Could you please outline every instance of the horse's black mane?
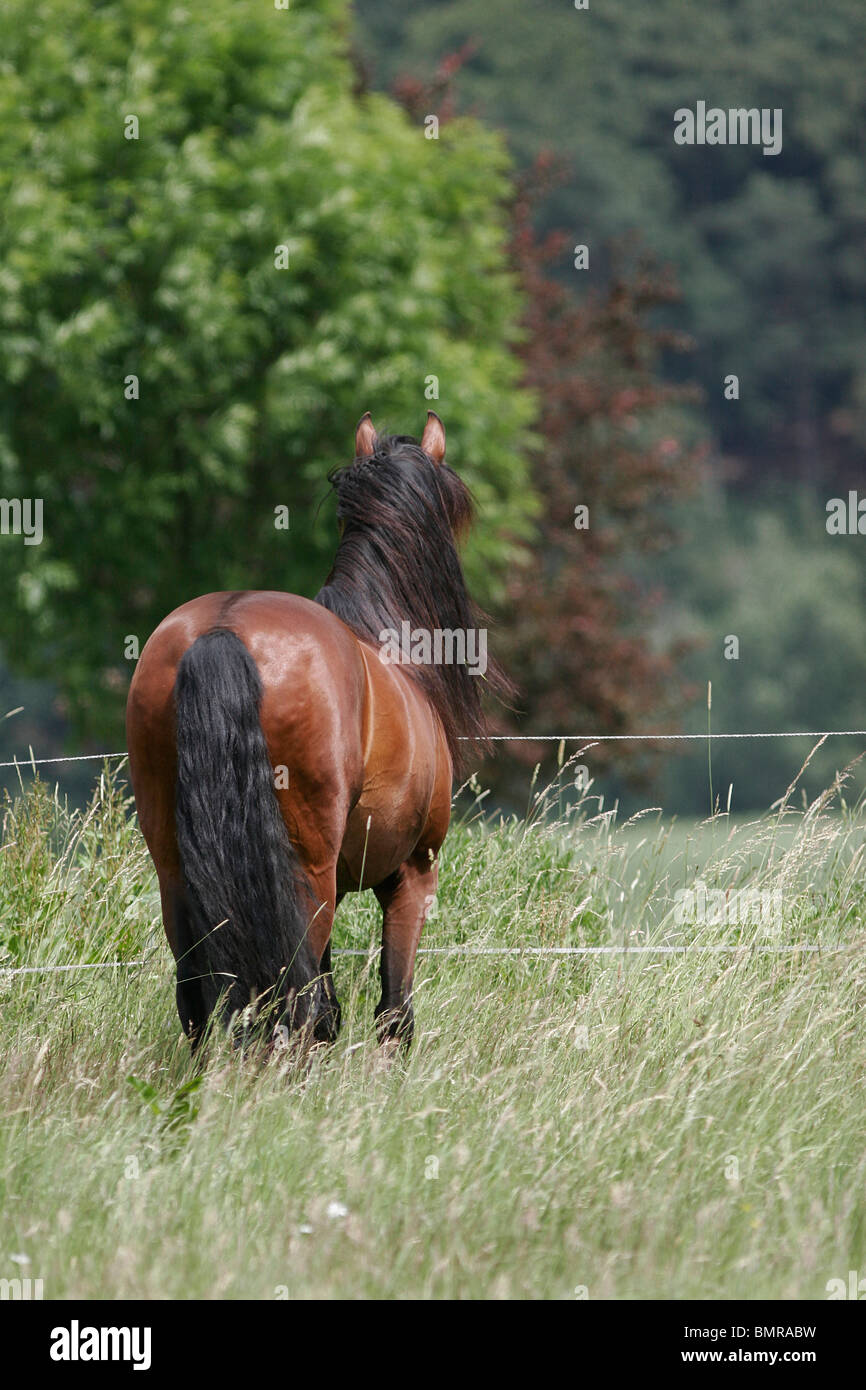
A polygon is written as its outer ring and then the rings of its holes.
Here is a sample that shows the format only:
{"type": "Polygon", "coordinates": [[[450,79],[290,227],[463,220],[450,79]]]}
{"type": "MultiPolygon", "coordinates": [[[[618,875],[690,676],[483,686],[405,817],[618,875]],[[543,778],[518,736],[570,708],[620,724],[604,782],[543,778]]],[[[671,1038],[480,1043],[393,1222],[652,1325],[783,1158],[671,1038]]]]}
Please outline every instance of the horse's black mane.
{"type": "MultiPolygon", "coordinates": [[[[383,436],[376,439],[375,452],[331,473],[328,478],[337,496],[337,515],[343,530],[332,570],[315,600],[338,616],[359,635],[378,645],[383,630],[399,631],[406,620],[413,630],[465,630],[485,626],[485,617],[469,598],[455,542],[470,526],[474,509],[468,488],[446,464],[436,465],[410,436],[383,436]]],[[[490,659],[485,676],[470,674],[464,664],[408,665],[404,668],[418,679],[440,717],[455,768],[462,769],[473,743],[487,746],[488,725],[481,705],[484,686],[501,696],[510,691],[510,682],[490,659]]]]}

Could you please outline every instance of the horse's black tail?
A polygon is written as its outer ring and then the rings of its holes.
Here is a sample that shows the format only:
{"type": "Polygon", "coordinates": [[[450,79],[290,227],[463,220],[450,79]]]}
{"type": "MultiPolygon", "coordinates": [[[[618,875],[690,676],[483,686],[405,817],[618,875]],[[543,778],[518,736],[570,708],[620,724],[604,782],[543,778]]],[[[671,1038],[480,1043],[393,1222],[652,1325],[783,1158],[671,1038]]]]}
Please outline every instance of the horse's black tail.
{"type": "Polygon", "coordinates": [[[319,971],[307,938],[312,896],[277,803],[273,772],[259,717],[262,688],[256,665],[241,639],[227,628],[214,628],[191,644],[179,664],[175,685],[177,760],[176,829],[188,903],[178,962],[178,1004],[185,997],[195,1000],[198,1019],[181,1016],[184,1027],[194,1035],[224,992],[229,1012],[255,1002],[278,1005],[275,1022],[287,1015],[296,1027],[316,1012],[311,986],[319,971]]]}

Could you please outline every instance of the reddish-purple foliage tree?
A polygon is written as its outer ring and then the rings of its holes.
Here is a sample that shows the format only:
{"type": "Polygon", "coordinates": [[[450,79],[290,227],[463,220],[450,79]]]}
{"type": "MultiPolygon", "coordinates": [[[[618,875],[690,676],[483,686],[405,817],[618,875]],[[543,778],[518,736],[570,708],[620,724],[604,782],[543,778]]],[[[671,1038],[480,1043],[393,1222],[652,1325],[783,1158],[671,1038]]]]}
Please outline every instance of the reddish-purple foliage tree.
{"type": "MultiPolygon", "coordinates": [[[[620,247],[614,257],[614,270],[604,287],[578,298],[554,272],[572,259],[571,240],[561,231],[539,238],[534,229],[534,208],[547,180],[561,175],[548,156],[519,181],[512,208],[514,264],[522,280],[526,298],[524,357],[527,384],[538,394],[541,444],[534,459],[534,482],[542,502],[534,560],[512,576],[500,639],[501,656],[520,681],[523,730],[535,732],[614,733],[638,731],[652,715],[657,728],[686,693],[677,677],[678,648],[659,649],[647,636],[660,592],[641,592],[630,572],[635,558],[671,542],[670,505],[688,490],[699,473],[702,450],[686,447],[677,433],[681,405],[697,396],[692,389],[663,382],[658,372],[661,354],[689,346],[680,334],[652,325],[653,313],[679,297],[671,276],[634,248],[620,247]]],[[[618,747],[617,760],[637,767],[636,747],[618,747]]],[[[523,746],[527,759],[539,755],[538,745],[523,746]]],[[[612,750],[600,748],[595,756],[601,762],[612,750]]]]}

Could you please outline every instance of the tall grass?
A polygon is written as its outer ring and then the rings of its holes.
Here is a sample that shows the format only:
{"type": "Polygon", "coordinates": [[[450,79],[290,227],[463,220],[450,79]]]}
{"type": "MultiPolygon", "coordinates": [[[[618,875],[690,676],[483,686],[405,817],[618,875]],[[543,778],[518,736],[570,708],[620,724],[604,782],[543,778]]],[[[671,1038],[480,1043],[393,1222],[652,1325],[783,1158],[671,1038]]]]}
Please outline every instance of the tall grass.
{"type": "Polygon", "coordinates": [[[826,1281],[866,1267],[864,810],[845,806],[840,787],[795,812],[791,794],[771,815],[740,826],[719,815],[701,826],[680,826],[651,811],[623,826],[587,799],[557,815],[558,788],[538,793],[523,821],[486,819],[480,797],[452,830],[443,853],[440,897],[423,942],[429,946],[687,945],[682,952],[569,956],[425,955],[418,959],[416,1043],[409,1057],[384,1065],[373,1042],[378,911],[370,893],[341,906],[335,944],[369,952],[335,959],[345,1024],[339,1042],[301,1068],[285,1057],[266,1062],[218,1043],[205,1070],[196,1072],[177,1024],[170,956],[162,936],[154,876],[121,786],[105,774],[86,813],[72,813],[39,781],[6,809],[0,868],[0,1277],[42,1277],[46,1297],[480,1297],[625,1298],[826,1297],[826,1281]],[[779,890],[782,918],[772,924],[677,922],[674,895],[700,878],[709,888],[779,890]],[[10,973],[39,965],[126,962],[95,971],[10,973]]]}

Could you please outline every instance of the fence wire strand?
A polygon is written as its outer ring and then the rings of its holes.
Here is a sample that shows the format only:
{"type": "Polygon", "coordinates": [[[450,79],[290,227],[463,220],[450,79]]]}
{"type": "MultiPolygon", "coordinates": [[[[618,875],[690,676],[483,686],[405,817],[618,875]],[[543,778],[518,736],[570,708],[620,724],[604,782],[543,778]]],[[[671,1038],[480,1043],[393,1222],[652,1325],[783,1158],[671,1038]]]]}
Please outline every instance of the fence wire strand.
{"type": "MultiPolygon", "coordinates": [[[[774,731],[711,733],[580,734],[492,735],[490,742],[526,742],[531,743],[554,742],[558,743],[577,742],[584,744],[626,741],[655,742],[670,741],[710,741],[769,738],[808,738],[823,739],[831,737],[866,737],[866,730],[832,730],[828,731],[774,731]]],[[[36,759],[31,756],[22,757],[0,763],[0,768],[23,768],[41,765],[127,758],[127,752],[121,752],[63,756],[36,759]]]]}

